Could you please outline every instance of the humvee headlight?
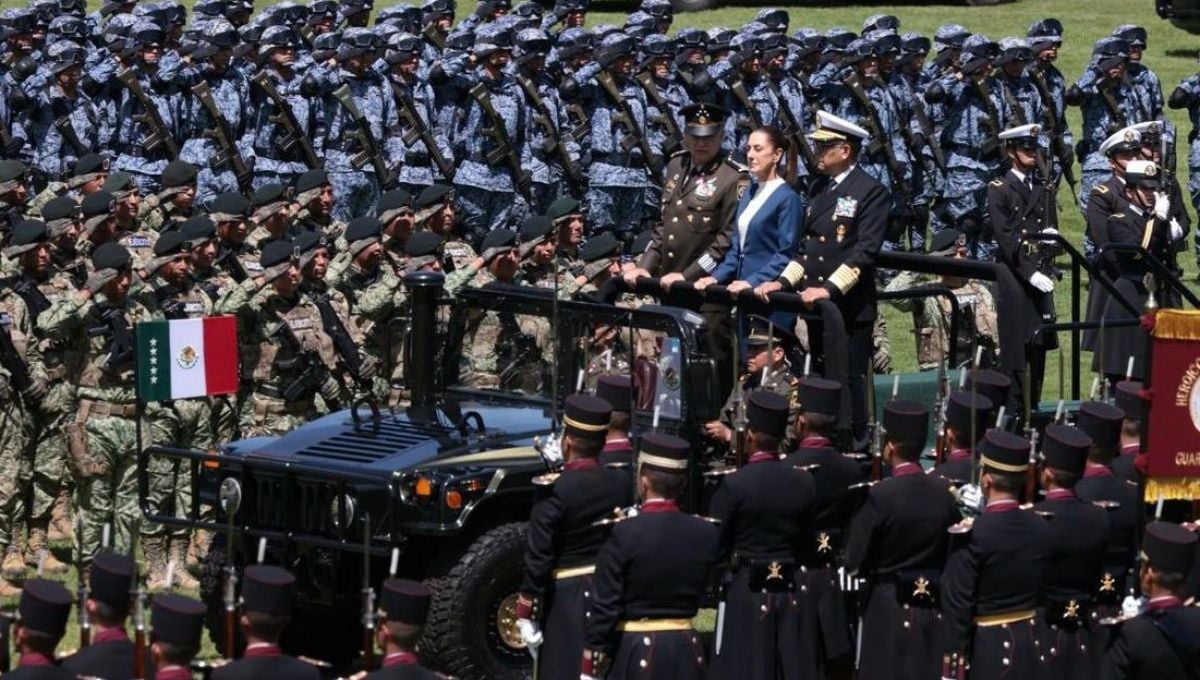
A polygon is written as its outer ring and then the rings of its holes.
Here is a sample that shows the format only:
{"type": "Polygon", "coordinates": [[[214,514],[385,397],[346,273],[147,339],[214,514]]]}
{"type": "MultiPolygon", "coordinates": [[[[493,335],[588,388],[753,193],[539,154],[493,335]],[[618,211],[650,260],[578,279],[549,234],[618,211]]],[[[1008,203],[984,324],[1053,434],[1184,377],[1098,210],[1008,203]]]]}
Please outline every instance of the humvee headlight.
{"type": "Polygon", "coordinates": [[[340,497],[334,497],[331,507],[331,513],[332,523],[335,528],[340,529],[350,526],[355,519],[356,511],[356,502],[354,498],[348,494],[340,497]]]}
{"type": "Polygon", "coordinates": [[[430,479],[426,477],[419,477],[416,482],[414,489],[414,493],[418,498],[425,499],[429,499],[433,494],[433,489],[434,485],[430,479]]]}
{"type": "Polygon", "coordinates": [[[447,507],[452,510],[459,510],[462,508],[463,502],[462,494],[456,490],[450,490],[445,495],[445,502],[447,507]]]}

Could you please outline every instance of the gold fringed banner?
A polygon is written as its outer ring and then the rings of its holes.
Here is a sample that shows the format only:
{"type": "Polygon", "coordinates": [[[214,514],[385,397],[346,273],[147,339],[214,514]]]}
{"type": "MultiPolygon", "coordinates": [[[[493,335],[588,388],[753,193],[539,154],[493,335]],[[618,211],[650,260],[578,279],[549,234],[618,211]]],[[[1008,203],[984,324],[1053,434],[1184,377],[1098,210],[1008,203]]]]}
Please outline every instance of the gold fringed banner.
{"type": "Polygon", "coordinates": [[[1200,498],[1200,311],[1159,310],[1143,318],[1143,325],[1152,335],[1148,381],[1143,397],[1149,400],[1149,407],[1144,423],[1145,437],[1143,442],[1147,475],[1146,501],[1169,500],[1188,500],[1200,498]]]}
{"type": "Polygon", "coordinates": [[[1160,499],[1165,501],[1180,500],[1191,500],[1200,498],[1200,478],[1186,477],[1165,477],[1155,478],[1147,479],[1143,503],[1155,503],[1160,499]]]}
{"type": "Polygon", "coordinates": [[[1200,341],[1200,310],[1159,309],[1155,314],[1151,334],[1155,338],[1170,340],[1177,340],[1200,341]]]}

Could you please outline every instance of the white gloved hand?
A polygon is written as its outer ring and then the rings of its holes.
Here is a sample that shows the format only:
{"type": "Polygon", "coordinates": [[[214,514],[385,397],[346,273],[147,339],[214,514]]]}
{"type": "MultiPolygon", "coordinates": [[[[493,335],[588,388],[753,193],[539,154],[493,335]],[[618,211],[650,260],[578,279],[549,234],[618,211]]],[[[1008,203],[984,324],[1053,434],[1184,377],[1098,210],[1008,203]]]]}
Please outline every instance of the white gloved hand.
{"type": "Polygon", "coordinates": [[[1029,283],[1038,290],[1044,293],[1049,293],[1053,291],[1055,286],[1053,279],[1040,272],[1034,272],[1029,278],[1029,283]]]}
{"type": "Polygon", "coordinates": [[[1132,618],[1138,616],[1142,612],[1144,601],[1142,598],[1136,598],[1129,594],[1122,602],[1122,616],[1125,618],[1132,618]]]}
{"type": "Polygon", "coordinates": [[[984,502],[982,491],[979,485],[975,484],[968,484],[960,488],[958,494],[959,505],[970,514],[975,515],[983,514],[984,502]]]}
{"type": "Polygon", "coordinates": [[[1166,220],[1169,218],[1170,204],[1170,200],[1167,194],[1163,192],[1156,192],[1155,203],[1153,208],[1153,212],[1156,217],[1162,220],[1166,220]]]}
{"type": "Polygon", "coordinates": [[[529,619],[517,619],[517,628],[523,642],[529,647],[536,648],[542,644],[543,640],[543,635],[537,623],[529,619]]]}
{"type": "Polygon", "coordinates": [[[1041,233],[1049,235],[1058,235],[1058,230],[1051,227],[1046,228],[1042,229],[1041,233]]]}
{"type": "Polygon", "coordinates": [[[1184,237],[1184,229],[1178,222],[1176,219],[1171,219],[1170,224],[1170,235],[1171,241],[1177,241],[1184,237]]]}

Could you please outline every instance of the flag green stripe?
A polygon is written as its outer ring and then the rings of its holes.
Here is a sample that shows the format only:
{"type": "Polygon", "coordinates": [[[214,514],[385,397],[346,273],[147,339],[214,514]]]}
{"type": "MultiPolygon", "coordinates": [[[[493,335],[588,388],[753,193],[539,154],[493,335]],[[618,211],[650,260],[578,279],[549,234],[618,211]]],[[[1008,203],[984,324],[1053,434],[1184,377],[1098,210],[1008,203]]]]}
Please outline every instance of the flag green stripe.
{"type": "Polygon", "coordinates": [[[151,321],[137,324],[137,342],[138,348],[137,357],[139,397],[142,401],[149,402],[171,399],[170,366],[170,339],[168,321],[151,321]]]}

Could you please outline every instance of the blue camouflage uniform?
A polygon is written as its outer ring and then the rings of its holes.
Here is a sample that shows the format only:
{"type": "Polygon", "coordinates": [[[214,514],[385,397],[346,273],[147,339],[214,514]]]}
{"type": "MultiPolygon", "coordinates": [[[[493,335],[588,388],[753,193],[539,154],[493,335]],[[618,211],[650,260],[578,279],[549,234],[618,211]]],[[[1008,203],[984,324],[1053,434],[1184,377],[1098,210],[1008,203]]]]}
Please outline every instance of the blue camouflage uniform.
{"type": "Polygon", "coordinates": [[[1043,58],[1042,54],[1051,48],[1058,49],[1063,43],[1061,22],[1055,19],[1046,19],[1033,23],[1027,33],[1027,38],[1034,60],[1028,72],[1041,97],[1044,108],[1049,110],[1046,117],[1053,117],[1055,134],[1060,138],[1063,155],[1052,154],[1052,177],[1056,187],[1063,174],[1063,164],[1074,164],[1073,152],[1075,141],[1066,117],[1066,97],[1067,82],[1060,70],[1053,64],[1054,58],[1043,58]]]}
{"type": "Polygon", "coordinates": [[[1128,42],[1115,38],[1104,38],[1097,42],[1093,51],[1093,60],[1078,81],[1068,90],[1067,101],[1069,105],[1077,105],[1081,108],[1082,124],[1076,152],[1081,165],[1081,182],[1080,201],[1081,209],[1086,209],[1086,202],[1093,188],[1107,179],[1111,171],[1108,160],[1099,150],[1101,143],[1111,134],[1124,127],[1152,119],[1151,112],[1135,94],[1131,85],[1123,80],[1112,83],[1107,82],[1106,72],[1110,68],[1126,63],[1128,55],[1128,42]],[[1106,95],[1111,94],[1112,106],[1106,95]]]}
{"type": "MultiPolygon", "coordinates": [[[[1188,136],[1187,160],[1188,166],[1188,189],[1191,203],[1194,209],[1200,212],[1200,74],[1196,74],[1182,80],[1172,93],[1168,101],[1168,106],[1173,109],[1186,108],[1191,126],[1188,136]]],[[[1196,259],[1200,262],[1200,229],[1196,235],[1196,259]]]]}
{"type": "MultiPolygon", "coordinates": [[[[309,169],[298,148],[288,151],[281,149],[279,142],[287,133],[285,127],[275,121],[280,114],[278,107],[253,83],[250,89],[250,109],[247,113],[249,118],[239,143],[249,162],[252,157],[255,188],[270,184],[282,184],[290,187],[298,176],[309,169]]],[[[262,68],[263,72],[286,102],[306,139],[313,139],[313,109],[309,99],[300,92],[301,76],[294,70],[290,75],[269,66],[262,68]]],[[[289,27],[276,26],[267,28],[263,33],[260,53],[267,57],[277,48],[296,44],[296,35],[289,27]]]]}
{"type": "Polygon", "coordinates": [[[541,29],[524,29],[517,35],[518,61],[517,81],[523,82],[522,93],[527,106],[526,133],[532,161],[530,170],[535,200],[533,213],[543,214],[554,199],[561,195],[571,195],[580,199],[584,190],[580,145],[568,132],[570,127],[565,107],[557,87],[542,65],[550,47],[550,38],[541,29]],[[573,181],[567,178],[556,144],[551,135],[563,146],[578,176],[573,181]],[[525,87],[534,88],[543,103],[543,110],[538,110],[524,92],[525,87]]]}
{"type": "MultiPolygon", "coordinates": [[[[23,133],[33,148],[33,164],[48,181],[63,180],[68,176],[75,161],[81,156],[96,150],[99,139],[99,118],[91,98],[78,87],[74,97],[68,97],[58,82],[53,82],[39,92],[22,123],[23,133]],[[69,134],[64,134],[60,126],[69,126],[80,148],[67,141],[69,134]]],[[[83,64],[83,48],[74,42],[62,40],[49,47],[48,60],[53,74],[73,68],[81,69],[83,64]]]]}
{"type": "Polygon", "coordinates": [[[342,85],[349,86],[352,99],[368,125],[386,167],[393,168],[400,153],[399,142],[394,133],[398,126],[394,101],[382,77],[370,68],[370,51],[381,48],[376,35],[365,29],[352,28],[344,30],[337,54],[340,68],[325,74],[321,83],[322,95],[317,126],[317,140],[325,158],[325,164],[334,193],[333,219],[344,222],[373,213],[382,186],[370,161],[357,169],[351,160],[364,149],[353,132],[358,128],[350,113],[333,94],[342,85]],[[347,60],[362,56],[368,66],[360,74],[347,69],[347,60]]]}
{"type": "MultiPolygon", "coordinates": [[[[442,156],[453,166],[454,162],[453,150],[443,128],[437,124],[434,93],[429,84],[418,77],[406,80],[393,65],[409,59],[420,59],[422,41],[413,34],[399,33],[391,38],[384,60],[393,72],[384,76],[394,97],[398,97],[397,91],[411,101],[413,109],[423,125],[430,131],[442,156]]],[[[405,143],[402,136],[400,140],[402,148],[398,173],[398,185],[416,196],[423,189],[435,183],[443,183],[452,179],[443,177],[424,142],[399,117],[401,109],[397,103],[397,111],[401,134],[411,134],[411,143],[405,143]]]]}

